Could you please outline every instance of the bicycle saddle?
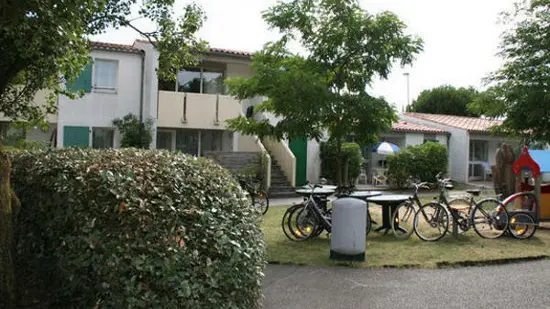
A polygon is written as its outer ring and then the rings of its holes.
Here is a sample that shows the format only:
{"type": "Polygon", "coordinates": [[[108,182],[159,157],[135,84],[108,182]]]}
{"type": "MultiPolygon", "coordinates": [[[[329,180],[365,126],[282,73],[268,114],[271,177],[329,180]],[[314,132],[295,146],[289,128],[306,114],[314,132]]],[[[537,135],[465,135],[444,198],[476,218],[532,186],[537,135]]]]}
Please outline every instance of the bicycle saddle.
{"type": "Polygon", "coordinates": [[[467,189],[466,192],[473,195],[474,196],[479,196],[481,192],[481,190],[479,189],[467,189]]]}

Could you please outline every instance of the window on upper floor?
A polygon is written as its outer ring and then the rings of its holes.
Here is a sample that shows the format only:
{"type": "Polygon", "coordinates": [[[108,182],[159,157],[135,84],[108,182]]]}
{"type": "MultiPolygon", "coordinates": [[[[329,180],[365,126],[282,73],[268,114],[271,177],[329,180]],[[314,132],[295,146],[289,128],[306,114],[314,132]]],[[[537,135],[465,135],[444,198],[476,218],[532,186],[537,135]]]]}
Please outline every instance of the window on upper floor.
{"type": "Polygon", "coordinates": [[[100,59],[94,59],[94,80],[93,84],[96,89],[116,90],[117,86],[118,68],[118,61],[114,60],[100,59]]]}
{"type": "Polygon", "coordinates": [[[177,75],[177,82],[176,86],[173,82],[160,80],[158,82],[158,90],[172,91],[175,90],[179,92],[215,94],[225,94],[224,79],[224,71],[220,68],[188,68],[180,71],[177,75]]]}
{"type": "Polygon", "coordinates": [[[224,94],[223,72],[216,71],[212,70],[203,69],[202,76],[202,93],[215,94],[224,94]]]}
{"type": "Polygon", "coordinates": [[[180,71],[177,76],[178,92],[201,93],[201,68],[192,68],[190,69],[185,69],[180,71]]]}

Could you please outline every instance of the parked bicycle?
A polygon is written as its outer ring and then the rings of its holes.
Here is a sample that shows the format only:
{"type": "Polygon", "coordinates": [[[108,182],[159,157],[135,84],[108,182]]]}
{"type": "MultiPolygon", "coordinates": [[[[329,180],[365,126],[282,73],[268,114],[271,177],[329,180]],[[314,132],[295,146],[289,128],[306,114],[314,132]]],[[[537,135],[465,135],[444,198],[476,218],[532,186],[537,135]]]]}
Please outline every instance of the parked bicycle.
{"type": "Polygon", "coordinates": [[[509,216],[502,202],[494,198],[488,198],[477,202],[474,197],[479,196],[480,190],[466,190],[470,195],[470,200],[464,203],[464,200],[458,204],[455,199],[455,204],[451,205],[446,196],[447,186],[452,185],[449,179],[442,179],[439,173],[437,177],[439,192],[439,202],[434,201],[426,204],[419,208],[415,215],[414,222],[414,230],[418,237],[425,241],[436,241],[442,238],[449,230],[452,225],[457,232],[459,228],[466,232],[471,226],[480,237],[493,239],[502,236],[508,228],[509,222],[509,216]],[[452,218],[452,223],[448,220],[452,218]]]}
{"type": "MultiPolygon", "coordinates": [[[[426,189],[431,189],[434,185],[429,182],[418,182],[411,178],[410,182],[413,189],[413,194],[408,201],[404,202],[398,206],[392,215],[391,221],[392,225],[392,231],[397,238],[406,239],[410,237],[414,230],[414,220],[417,210],[423,206],[418,194],[419,189],[423,188],[426,189]]],[[[455,198],[448,201],[449,205],[454,208],[469,202],[462,198],[455,198]]],[[[451,190],[451,186],[449,183],[446,188],[451,190]]],[[[439,198],[439,203],[444,201],[439,198]]]]}
{"type": "Polygon", "coordinates": [[[253,176],[247,175],[236,175],[237,178],[241,186],[247,193],[252,205],[260,210],[263,216],[266,214],[269,208],[269,200],[268,195],[265,191],[261,189],[261,184],[260,180],[253,176]]]}
{"type": "MultiPolygon", "coordinates": [[[[328,196],[334,194],[335,190],[323,190],[323,185],[317,185],[307,184],[306,187],[310,190],[303,202],[289,207],[283,216],[282,223],[282,228],[286,237],[294,241],[303,241],[320,235],[324,231],[330,234],[332,227],[332,208],[328,208],[328,196]]],[[[366,234],[370,233],[371,225],[370,216],[367,215],[366,222],[366,234]]]]}
{"type": "Polygon", "coordinates": [[[282,227],[283,231],[286,237],[294,241],[302,241],[314,237],[319,236],[324,230],[330,233],[332,228],[331,221],[332,210],[328,208],[327,198],[327,194],[333,194],[335,191],[330,191],[326,194],[316,194],[315,189],[322,188],[322,185],[318,185],[306,184],[306,187],[310,189],[310,194],[305,198],[303,202],[292,206],[283,214],[282,227]]]}
{"type": "Polygon", "coordinates": [[[397,207],[392,215],[391,222],[391,227],[394,235],[398,238],[402,239],[406,239],[410,237],[414,230],[414,219],[417,209],[421,207],[422,205],[418,195],[418,190],[421,188],[429,188],[429,182],[412,182],[413,191],[413,195],[408,199],[410,200],[404,202],[397,207]]]}

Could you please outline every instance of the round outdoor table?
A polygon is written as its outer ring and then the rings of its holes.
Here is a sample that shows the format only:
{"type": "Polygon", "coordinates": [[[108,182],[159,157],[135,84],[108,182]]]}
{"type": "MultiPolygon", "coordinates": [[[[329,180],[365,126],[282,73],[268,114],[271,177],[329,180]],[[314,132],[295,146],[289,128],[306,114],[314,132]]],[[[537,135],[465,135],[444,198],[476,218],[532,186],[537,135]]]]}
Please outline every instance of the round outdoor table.
{"type": "Polygon", "coordinates": [[[397,207],[398,206],[405,201],[409,200],[410,197],[408,195],[404,195],[384,194],[386,195],[381,195],[370,197],[366,199],[367,202],[371,202],[382,206],[382,226],[378,227],[375,231],[385,230],[384,233],[385,235],[391,228],[391,216],[397,207]]]}
{"type": "MultiPolygon", "coordinates": [[[[315,188],[318,189],[335,190],[337,189],[337,186],[331,185],[322,185],[322,187],[320,188],[315,188]]],[[[311,190],[311,187],[310,187],[306,185],[307,186],[302,186],[299,190],[305,189],[306,190],[311,190]]]]}
{"type": "MultiPolygon", "coordinates": [[[[335,193],[335,190],[331,190],[323,188],[315,188],[313,191],[313,195],[322,196],[328,197],[329,196],[335,193]]],[[[309,189],[297,189],[295,192],[300,195],[303,196],[310,196],[312,193],[312,189],[308,188],[309,189]]]]}
{"type": "Polygon", "coordinates": [[[351,197],[355,198],[367,201],[366,200],[371,197],[382,195],[382,192],[378,191],[354,191],[348,196],[351,197]]]}

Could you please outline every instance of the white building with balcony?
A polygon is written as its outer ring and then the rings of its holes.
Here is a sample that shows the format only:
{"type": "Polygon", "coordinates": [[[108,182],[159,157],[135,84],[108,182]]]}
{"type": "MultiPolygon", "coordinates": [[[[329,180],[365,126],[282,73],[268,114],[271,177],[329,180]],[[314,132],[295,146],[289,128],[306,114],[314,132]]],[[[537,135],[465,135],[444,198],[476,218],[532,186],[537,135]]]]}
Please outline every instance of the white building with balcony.
{"type": "MultiPolygon", "coordinates": [[[[196,67],[181,69],[175,82],[159,81],[156,72],[158,65],[158,53],[148,41],[136,40],[133,45],[92,42],[91,62],[76,80],[66,86],[74,90],[81,90],[85,95],[75,100],[63,96],[58,98],[58,115],[52,115],[50,131],[44,133],[39,130],[26,136],[45,141],[49,140],[57,147],[119,148],[121,138],[120,133],[113,125],[113,120],[131,113],[143,120],[151,119],[153,123],[153,138],[150,148],[178,151],[197,156],[208,156],[218,160],[224,166],[236,170],[252,165],[260,166],[265,177],[265,185],[283,193],[295,184],[295,158],[285,143],[266,141],[268,148],[254,136],[243,136],[228,129],[226,121],[244,114],[248,107],[258,102],[260,98],[240,102],[225,92],[224,80],[231,77],[250,76],[251,53],[211,48],[196,67]],[[273,161],[269,152],[276,156],[273,161]]],[[[5,135],[14,134],[20,137],[20,132],[6,124],[0,127],[5,135]]]]}

